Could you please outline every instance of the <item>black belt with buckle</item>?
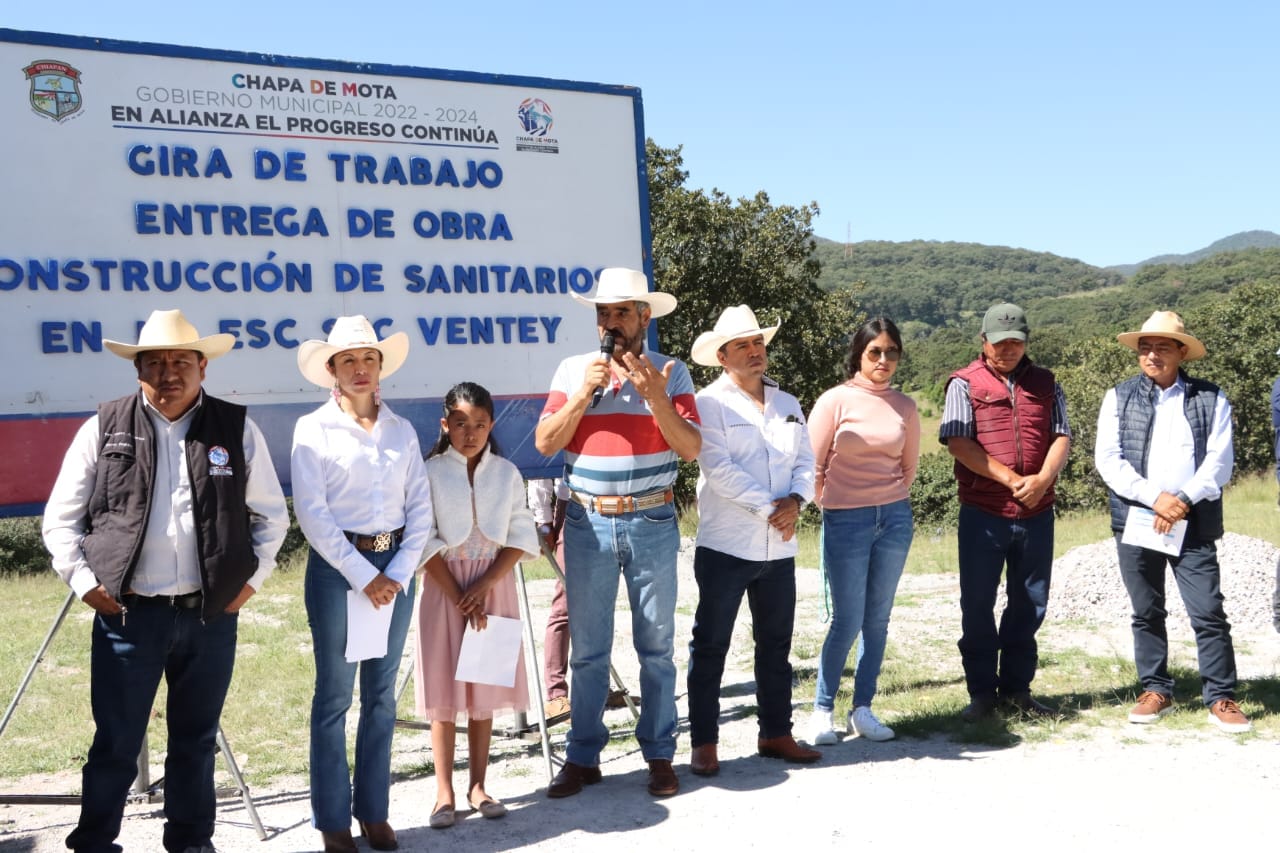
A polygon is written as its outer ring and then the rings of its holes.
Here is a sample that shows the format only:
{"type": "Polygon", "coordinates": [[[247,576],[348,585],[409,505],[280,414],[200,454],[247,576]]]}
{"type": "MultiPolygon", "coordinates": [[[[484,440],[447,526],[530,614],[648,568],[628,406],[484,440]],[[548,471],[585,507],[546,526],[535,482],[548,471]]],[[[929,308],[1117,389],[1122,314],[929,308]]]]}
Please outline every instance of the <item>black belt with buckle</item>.
{"type": "Polygon", "coordinates": [[[178,595],[163,595],[147,596],[134,593],[127,593],[124,597],[124,602],[128,607],[149,606],[165,606],[184,610],[199,609],[203,602],[203,593],[199,591],[178,595]]]}
{"type": "Polygon", "coordinates": [[[344,531],[344,535],[354,546],[358,551],[385,552],[398,545],[402,539],[405,529],[404,525],[396,530],[367,535],[344,531]]]}

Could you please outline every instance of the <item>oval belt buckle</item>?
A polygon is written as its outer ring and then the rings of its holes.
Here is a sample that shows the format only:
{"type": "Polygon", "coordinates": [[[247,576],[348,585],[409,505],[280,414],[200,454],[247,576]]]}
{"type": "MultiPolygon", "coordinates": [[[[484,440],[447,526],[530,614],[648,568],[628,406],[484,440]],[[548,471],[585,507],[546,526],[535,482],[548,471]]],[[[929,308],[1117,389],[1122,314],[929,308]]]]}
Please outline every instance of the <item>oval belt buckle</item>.
{"type": "Polygon", "coordinates": [[[392,533],[388,531],[377,533],[373,538],[373,545],[372,550],[375,552],[384,552],[388,550],[392,547],[392,533]]]}

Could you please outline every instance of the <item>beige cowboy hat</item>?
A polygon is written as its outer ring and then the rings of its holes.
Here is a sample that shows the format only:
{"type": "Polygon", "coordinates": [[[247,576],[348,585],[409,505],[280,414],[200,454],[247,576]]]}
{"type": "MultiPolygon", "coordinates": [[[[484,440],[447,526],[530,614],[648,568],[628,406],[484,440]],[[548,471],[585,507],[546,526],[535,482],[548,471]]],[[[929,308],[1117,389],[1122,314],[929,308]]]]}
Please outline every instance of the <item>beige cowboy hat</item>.
{"type": "Polygon", "coordinates": [[[643,272],[625,268],[612,267],[601,270],[596,286],[589,295],[573,295],[574,300],[584,305],[609,304],[630,301],[643,301],[649,305],[652,319],[673,313],[677,304],[676,298],[669,294],[656,291],[650,291],[648,278],[643,272]]]}
{"type": "Polygon", "coordinates": [[[206,359],[213,359],[228,353],[235,345],[235,336],[223,333],[200,337],[196,329],[183,315],[179,309],[153,311],[139,331],[138,343],[135,345],[104,339],[103,343],[111,352],[125,359],[133,360],[139,352],[159,350],[188,350],[200,352],[206,359]]]}
{"type": "Polygon", "coordinates": [[[1185,361],[1193,361],[1206,356],[1206,348],[1198,339],[1186,332],[1182,318],[1174,311],[1155,311],[1144,323],[1139,331],[1128,332],[1117,335],[1117,340],[1123,345],[1136,351],[1141,337],[1161,337],[1173,339],[1185,345],[1187,349],[1185,361]]]}
{"type": "Polygon", "coordinates": [[[309,339],[300,345],[297,358],[299,369],[305,378],[316,385],[327,388],[333,385],[334,379],[325,364],[338,352],[354,349],[375,349],[382,353],[383,359],[380,374],[380,379],[385,379],[401,367],[407,358],[409,343],[407,333],[397,332],[380,341],[370,321],[363,315],[343,316],[336,319],[326,340],[309,339]]]}
{"type": "Polygon", "coordinates": [[[769,327],[760,327],[755,314],[749,306],[744,304],[726,308],[722,312],[712,330],[701,333],[692,345],[691,356],[694,362],[701,365],[713,367],[718,366],[717,352],[724,344],[734,340],[762,335],[766,346],[770,343],[779,328],[780,323],[769,327]]]}

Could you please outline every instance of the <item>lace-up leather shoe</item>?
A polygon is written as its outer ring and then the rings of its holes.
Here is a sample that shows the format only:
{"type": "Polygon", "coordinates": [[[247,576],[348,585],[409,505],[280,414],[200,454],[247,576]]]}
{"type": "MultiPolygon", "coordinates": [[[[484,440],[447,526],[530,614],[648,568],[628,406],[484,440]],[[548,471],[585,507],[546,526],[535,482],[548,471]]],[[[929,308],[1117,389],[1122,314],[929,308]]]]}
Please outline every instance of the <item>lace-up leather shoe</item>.
{"type": "Polygon", "coordinates": [[[602,780],[602,774],[599,767],[587,767],[570,762],[566,762],[554,778],[547,790],[547,797],[552,798],[562,798],[574,795],[580,792],[584,785],[596,784],[602,780]]]}
{"type": "Polygon", "coordinates": [[[1251,730],[1251,723],[1232,698],[1223,698],[1212,703],[1209,708],[1209,720],[1223,731],[1233,733],[1245,732],[1251,730]]]}
{"type": "Polygon", "coordinates": [[[821,758],[822,752],[802,746],[795,741],[791,734],[779,737],[764,739],[758,739],[758,754],[764,757],[781,759],[793,763],[809,764],[817,761],[821,758]]]}
{"type": "Polygon", "coordinates": [[[1137,704],[1130,710],[1128,718],[1131,723],[1144,724],[1154,723],[1161,717],[1173,710],[1173,702],[1170,696],[1154,691],[1144,691],[1138,698],[1137,704]]]}

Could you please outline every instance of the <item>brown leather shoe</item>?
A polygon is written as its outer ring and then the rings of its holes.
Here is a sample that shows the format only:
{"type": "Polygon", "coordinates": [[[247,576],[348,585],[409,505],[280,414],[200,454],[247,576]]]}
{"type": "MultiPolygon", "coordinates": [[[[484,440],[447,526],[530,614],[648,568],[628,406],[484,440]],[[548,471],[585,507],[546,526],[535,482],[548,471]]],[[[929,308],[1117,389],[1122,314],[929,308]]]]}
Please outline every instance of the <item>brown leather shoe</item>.
{"type": "Polygon", "coordinates": [[[647,789],[650,794],[656,797],[671,796],[679,792],[679,781],[670,760],[655,759],[648,762],[649,770],[647,789]]]}
{"type": "Polygon", "coordinates": [[[602,780],[602,774],[599,767],[587,767],[566,761],[547,789],[547,797],[552,798],[562,798],[574,795],[580,792],[584,785],[596,784],[602,780]]]}
{"type": "Polygon", "coordinates": [[[344,830],[331,832],[321,831],[324,853],[359,853],[349,828],[344,830]]]}
{"type": "Polygon", "coordinates": [[[367,823],[359,820],[360,831],[372,849],[383,851],[398,850],[398,842],[395,832],[387,821],[367,823]]]}
{"type": "Polygon", "coordinates": [[[791,734],[779,737],[766,739],[762,738],[758,739],[758,755],[769,758],[778,758],[793,763],[809,764],[818,761],[821,757],[821,752],[802,746],[795,741],[791,734]]]}
{"type": "Polygon", "coordinates": [[[690,767],[692,773],[699,776],[713,776],[717,774],[720,768],[717,755],[717,744],[711,743],[692,748],[690,767]]]}

